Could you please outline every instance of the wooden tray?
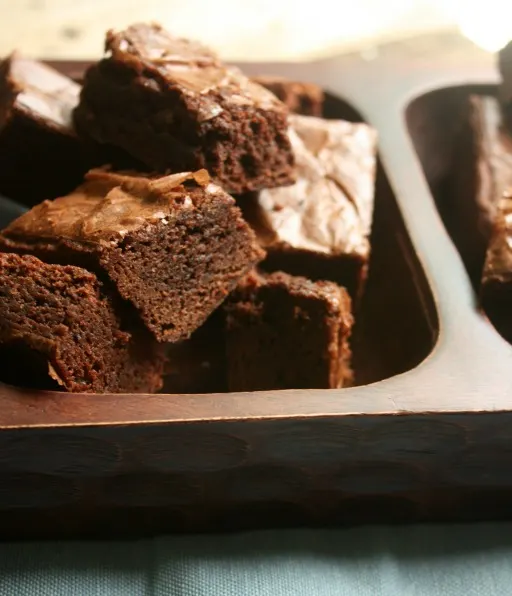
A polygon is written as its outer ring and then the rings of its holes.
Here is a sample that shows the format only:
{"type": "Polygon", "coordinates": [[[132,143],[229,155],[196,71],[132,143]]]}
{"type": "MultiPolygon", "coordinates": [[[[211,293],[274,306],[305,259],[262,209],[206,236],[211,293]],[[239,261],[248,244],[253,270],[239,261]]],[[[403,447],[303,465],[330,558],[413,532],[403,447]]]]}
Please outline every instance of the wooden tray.
{"type": "MultiPolygon", "coordinates": [[[[412,43],[407,51],[388,48],[372,61],[352,56],[305,64],[250,64],[242,66],[251,74],[280,74],[321,84],[329,93],[328,116],[365,119],[379,129],[381,164],[379,171],[370,278],[363,309],[364,323],[356,330],[355,355],[364,386],[340,390],[285,391],[206,395],[79,395],[29,392],[5,386],[0,388],[0,536],[8,539],[42,536],[111,536],[171,531],[221,530],[280,525],[509,517],[512,486],[512,349],[476,309],[473,290],[460,258],[443,225],[430,189],[450,168],[448,145],[451,127],[434,125],[440,116],[458,104],[452,98],[468,92],[470,86],[496,84],[497,76],[490,57],[468,46],[432,55],[412,43]],[[449,87],[441,96],[428,92],[449,87]]],[[[84,64],[59,62],[59,68],[80,78],[84,64]]]]}

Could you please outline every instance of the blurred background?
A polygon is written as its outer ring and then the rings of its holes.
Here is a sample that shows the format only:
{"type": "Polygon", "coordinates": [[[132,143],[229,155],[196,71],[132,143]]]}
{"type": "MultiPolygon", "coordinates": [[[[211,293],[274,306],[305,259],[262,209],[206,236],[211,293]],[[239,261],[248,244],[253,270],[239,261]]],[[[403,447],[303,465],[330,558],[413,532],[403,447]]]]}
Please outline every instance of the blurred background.
{"type": "Polygon", "coordinates": [[[110,27],[120,27],[139,20],[157,20],[177,34],[198,38],[216,48],[224,57],[232,59],[277,59],[302,60],[341,52],[370,51],[382,43],[405,39],[436,31],[457,31],[488,51],[498,50],[512,35],[512,4],[504,0],[395,0],[98,0],[0,0],[1,18],[0,53],[5,54],[15,47],[21,47],[26,54],[50,58],[89,58],[101,55],[105,30],[110,27]]]}

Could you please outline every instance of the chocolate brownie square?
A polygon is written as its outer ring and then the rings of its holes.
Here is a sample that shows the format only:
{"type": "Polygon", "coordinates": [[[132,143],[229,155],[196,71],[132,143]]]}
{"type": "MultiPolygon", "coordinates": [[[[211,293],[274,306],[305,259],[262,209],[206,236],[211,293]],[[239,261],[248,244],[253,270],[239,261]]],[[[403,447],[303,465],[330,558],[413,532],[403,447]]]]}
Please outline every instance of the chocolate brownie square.
{"type": "Polygon", "coordinates": [[[316,282],[278,272],[267,275],[252,272],[240,284],[225,304],[226,316],[226,336],[228,367],[228,382],[230,391],[245,391],[298,388],[338,388],[350,383],[352,376],[350,365],[351,354],[348,342],[352,326],[351,303],[347,291],[331,282],[322,281],[316,282]]]}
{"type": "Polygon", "coordinates": [[[147,328],[161,341],[177,341],[188,337],[224,299],[240,280],[265,254],[258,246],[254,234],[244,220],[232,197],[210,182],[206,171],[151,177],[134,174],[93,170],[87,176],[84,184],[69,195],[40,204],[10,224],[0,235],[0,248],[8,252],[31,253],[45,261],[83,266],[110,280],[121,296],[136,308],[147,328]]]}
{"type": "Polygon", "coordinates": [[[96,161],[91,148],[80,141],[75,132],[72,123],[72,112],[78,103],[80,86],[43,63],[23,57],[15,52],[0,63],[0,193],[29,205],[34,204],[47,198],[54,198],[71,190],[79,183],[84,174],[96,161]]]}
{"type": "Polygon", "coordinates": [[[376,162],[376,131],[365,124],[292,115],[290,119],[291,126],[290,135],[297,163],[298,181],[292,186],[264,190],[241,197],[239,201],[245,217],[256,232],[261,245],[269,254],[262,267],[270,272],[280,270],[314,279],[328,279],[346,287],[355,300],[361,295],[366,278],[370,252],[370,235],[373,211],[376,162]]]}
{"type": "Polygon", "coordinates": [[[72,392],[154,392],[161,387],[165,359],[163,349],[149,334],[131,333],[123,329],[114,308],[113,302],[94,274],[77,267],[46,264],[34,257],[0,253],[0,377],[4,382],[40,388],[60,388],[72,392]]]}
{"type": "Polygon", "coordinates": [[[0,63],[0,193],[30,206],[49,198],[54,198],[71,190],[79,183],[85,172],[94,165],[100,165],[102,157],[95,155],[93,147],[80,141],[72,126],[72,112],[78,102],[80,86],[43,63],[23,57],[17,53],[13,53],[0,63]]]}
{"type": "Polygon", "coordinates": [[[264,87],[270,91],[281,101],[286,105],[291,112],[307,116],[311,116],[322,117],[324,98],[324,93],[321,87],[312,83],[293,81],[283,77],[262,76],[252,77],[252,81],[264,87]]]}
{"type": "Polygon", "coordinates": [[[86,172],[93,167],[110,164],[120,167],[141,168],[140,163],[120,149],[80,139],[75,131],[71,115],[78,102],[81,87],[69,78],[43,63],[26,58],[15,52],[0,63],[0,193],[30,206],[46,199],[50,199],[69,192],[79,184],[86,172]]]}
{"type": "Polygon", "coordinates": [[[464,107],[463,126],[456,141],[454,165],[450,191],[447,195],[445,209],[447,225],[475,286],[480,284],[485,257],[493,228],[497,205],[508,188],[512,187],[512,138],[504,127],[499,103],[493,96],[469,96],[467,103],[464,107]]]}
{"type": "Polygon", "coordinates": [[[91,135],[96,141],[113,144],[124,149],[151,169],[162,173],[194,170],[204,168],[229,192],[237,193],[288,184],[294,181],[293,155],[287,133],[287,109],[272,93],[252,82],[237,69],[223,64],[213,52],[197,43],[174,37],[158,25],[137,24],[119,32],[109,31],[106,40],[106,57],[87,71],[79,105],[75,111],[75,125],[85,135],[91,135]]]}
{"type": "Polygon", "coordinates": [[[491,234],[482,276],[482,282],[480,292],[482,305],[487,315],[504,338],[512,343],[512,183],[496,205],[495,216],[492,227],[491,234]]]}

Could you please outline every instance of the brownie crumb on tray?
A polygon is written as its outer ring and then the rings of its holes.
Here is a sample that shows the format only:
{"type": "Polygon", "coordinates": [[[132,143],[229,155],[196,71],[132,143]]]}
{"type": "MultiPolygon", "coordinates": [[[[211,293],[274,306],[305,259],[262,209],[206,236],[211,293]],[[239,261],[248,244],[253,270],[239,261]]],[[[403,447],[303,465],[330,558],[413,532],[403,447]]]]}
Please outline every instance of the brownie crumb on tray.
{"type": "Polygon", "coordinates": [[[109,31],[106,40],[106,57],[87,71],[79,104],[74,114],[77,130],[97,141],[121,147],[150,168],[161,173],[193,170],[205,168],[227,192],[237,193],[289,184],[294,181],[293,155],[287,133],[287,108],[271,92],[251,81],[236,68],[224,65],[212,51],[198,43],[175,37],[156,24],[137,24],[119,32],[109,31]]]}
{"type": "Polygon", "coordinates": [[[226,316],[226,339],[228,363],[228,382],[230,391],[246,391],[299,388],[338,388],[350,384],[352,380],[349,340],[352,326],[351,301],[345,289],[326,281],[313,282],[301,277],[295,277],[279,272],[266,275],[252,271],[240,284],[225,304],[226,316]]]}
{"type": "Polygon", "coordinates": [[[19,385],[51,389],[64,389],[70,392],[154,392],[161,388],[165,358],[163,348],[148,334],[136,332],[136,336],[123,329],[115,310],[113,302],[94,274],[77,267],[44,264],[34,256],[0,253],[0,293],[2,304],[0,312],[0,377],[2,381],[19,385]]]}
{"type": "Polygon", "coordinates": [[[269,255],[261,267],[270,271],[280,270],[314,279],[328,279],[346,287],[355,301],[360,297],[366,280],[370,253],[370,236],[373,212],[376,168],[376,131],[365,124],[292,115],[290,135],[296,157],[298,180],[294,185],[251,193],[239,198],[239,203],[247,220],[256,232],[260,243],[269,255]]]}
{"type": "Polygon", "coordinates": [[[123,298],[135,307],[147,328],[161,341],[177,341],[188,337],[220,304],[243,276],[264,257],[264,253],[258,246],[253,232],[245,222],[233,199],[210,181],[206,171],[155,177],[147,177],[137,174],[93,170],[87,176],[84,184],[69,195],[40,204],[16,220],[0,233],[0,250],[33,254],[45,261],[82,266],[108,278],[123,298]]]}

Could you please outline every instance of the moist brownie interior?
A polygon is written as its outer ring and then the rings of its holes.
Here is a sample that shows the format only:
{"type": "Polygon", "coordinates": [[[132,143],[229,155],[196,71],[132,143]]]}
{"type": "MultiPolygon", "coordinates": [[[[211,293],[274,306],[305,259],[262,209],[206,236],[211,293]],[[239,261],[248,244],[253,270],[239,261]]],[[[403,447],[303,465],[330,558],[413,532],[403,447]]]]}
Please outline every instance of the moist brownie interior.
{"type": "Polygon", "coordinates": [[[85,184],[67,196],[40,204],[16,220],[0,234],[0,247],[5,251],[34,254],[44,260],[66,264],[75,264],[89,268],[112,281],[121,297],[134,305],[148,329],[161,341],[177,341],[189,337],[225,298],[238,282],[264,255],[256,242],[253,232],[243,220],[234,200],[217,186],[210,183],[205,171],[150,178],[134,174],[117,174],[98,170],[88,174],[85,184]]]}
{"type": "Polygon", "coordinates": [[[112,301],[93,274],[78,267],[45,264],[34,257],[0,253],[0,294],[2,301],[0,316],[0,345],[3,358],[0,371],[3,381],[46,388],[62,387],[71,392],[113,392],[156,391],[161,387],[164,358],[153,339],[144,340],[144,351],[132,344],[132,335],[122,329],[112,301]]]}

